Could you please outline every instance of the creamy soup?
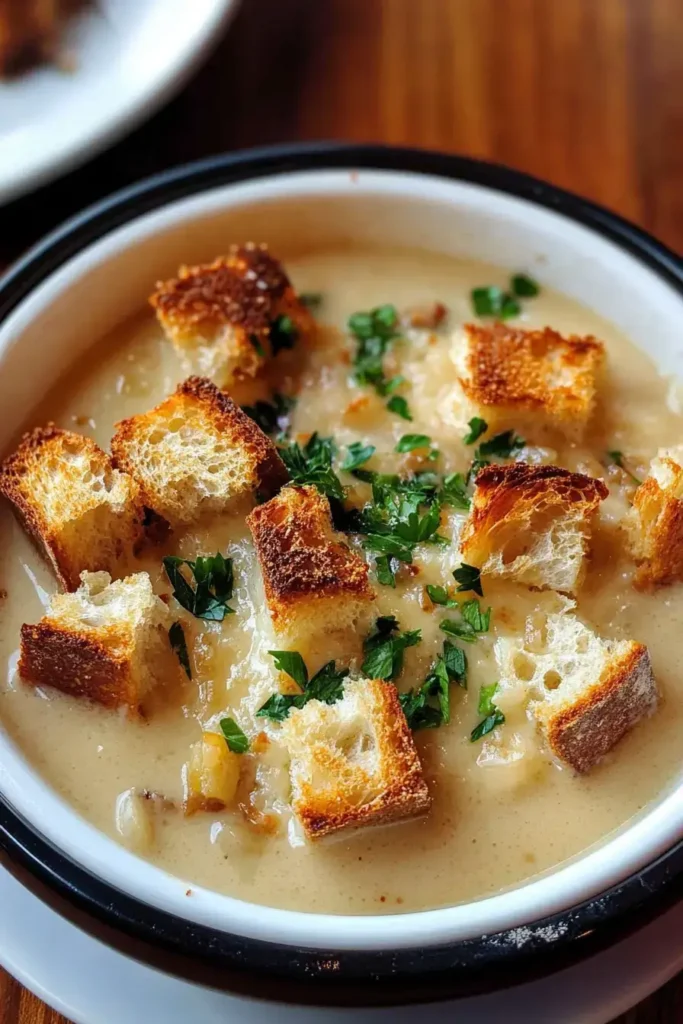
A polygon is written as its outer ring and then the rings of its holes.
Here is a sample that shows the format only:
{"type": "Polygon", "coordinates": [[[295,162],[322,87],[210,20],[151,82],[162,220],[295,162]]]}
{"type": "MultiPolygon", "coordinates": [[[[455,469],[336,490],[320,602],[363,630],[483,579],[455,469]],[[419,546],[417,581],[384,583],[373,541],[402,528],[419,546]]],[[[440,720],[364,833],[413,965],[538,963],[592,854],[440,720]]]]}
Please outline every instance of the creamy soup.
{"type": "MultiPolygon", "coordinates": [[[[613,448],[629,454],[629,467],[641,476],[659,446],[681,442],[683,422],[668,400],[669,387],[646,357],[608,323],[556,292],[546,291],[523,303],[521,326],[552,326],[564,333],[593,334],[605,342],[608,357],[600,404],[585,443],[517,453],[605,479],[611,492],[601,509],[588,577],[578,597],[577,612],[600,636],[635,639],[648,645],[663,700],[656,715],[636,727],[591,774],[580,777],[553,759],[524,716],[509,715],[505,725],[478,742],[471,742],[480,689],[497,679],[492,647],[496,636],[518,632],[533,609],[550,609],[557,598],[508,583],[484,581],[484,607],[492,607],[491,629],[469,648],[469,689],[451,688],[451,723],[414,734],[434,803],[427,818],[314,844],[306,843],[289,807],[288,757],[277,742],[278,725],[252,716],[279,684],[268,649],[276,646],[264,605],[262,581],[243,513],[194,528],[145,553],[130,569],[147,569],[159,594],[171,591],[160,565],[162,554],[226,553],[235,561],[234,613],[219,624],[183,619],[195,673],[182,692],[156,696],[147,721],[133,721],[49,690],[35,690],[22,683],[16,671],[20,625],[37,622],[56,583],[5,505],[0,510],[0,656],[5,667],[0,685],[0,720],[38,771],[87,819],[118,840],[115,812],[118,795],[132,788],[164,795],[154,806],[154,840],[145,855],[157,865],[188,882],[275,907],[344,914],[406,911],[454,904],[491,894],[547,871],[619,828],[671,785],[679,770],[683,709],[683,646],[678,643],[683,612],[683,589],[677,585],[650,595],[636,592],[618,528],[634,486],[604,455],[613,448]],[[245,757],[239,809],[183,816],[181,774],[191,745],[224,714],[232,715],[251,739],[264,731],[270,740],[245,757]]],[[[426,433],[440,452],[437,471],[466,470],[473,455],[450,417],[449,395],[454,381],[448,338],[454,328],[472,317],[469,292],[475,286],[506,283],[508,275],[495,268],[411,251],[320,251],[285,264],[298,290],[323,294],[317,317],[326,326],[313,346],[281,354],[266,375],[231,391],[241,405],[277,391],[298,395],[290,435],[334,435],[342,459],[354,440],[377,446],[373,467],[393,472],[421,468],[414,456],[393,453],[398,439],[405,433],[426,433]],[[413,329],[386,357],[386,371],[404,375],[412,423],[386,411],[382,398],[352,382],[349,354],[355,348],[344,329],[349,314],[390,302],[403,309],[436,300],[448,306],[448,322],[436,331],[413,329]]],[[[147,309],[105,338],[93,339],[93,351],[61,381],[28,425],[48,422],[88,434],[106,449],[116,421],[156,405],[182,378],[178,360],[147,309]]],[[[403,629],[421,629],[423,642],[407,650],[399,690],[420,684],[445,640],[438,624],[448,613],[424,600],[425,584],[453,585],[451,572],[460,562],[456,546],[417,546],[414,575],[400,573],[397,587],[377,586],[377,614],[395,614],[403,629]]],[[[332,657],[358,671],[364,638],[331,635],[302,652],[312,672],[332,657]]],[[[366,486],[342,472],[351,500],[362,501],[366,486]]],[[[464,514],[450,511],[441,532],[456,537],[464,514]]]]}

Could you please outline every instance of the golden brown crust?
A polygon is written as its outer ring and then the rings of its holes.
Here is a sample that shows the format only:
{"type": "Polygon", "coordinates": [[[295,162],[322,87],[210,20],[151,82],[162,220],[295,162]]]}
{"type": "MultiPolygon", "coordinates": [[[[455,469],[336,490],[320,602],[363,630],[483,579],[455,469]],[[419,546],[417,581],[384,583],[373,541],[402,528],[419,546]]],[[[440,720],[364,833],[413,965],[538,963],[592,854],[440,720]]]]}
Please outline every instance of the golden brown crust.
{"type": "MultiPolygon", "coordinates": [[[[21,524],[51,565],[60,584],[67,590],[75,589],[79,584],[80,573],[84,568],[113,570],[113,564],[75,564],[72,553],[64,544],[60,535],[61,522],[51,520],[36,494],[36,482],[44,476],[47,460],[53,455],[58,465],[64,465],[64,451],[70,449],[90,458],[103,470],[113,470],[111,459],[91,438],[58,428],[53,422],[24,434],[17,449],[0,464],[0,494],[12,503],[15,513],[21,524]]],[[[131,480],[131,535],[129,539],[131,551],[143,536],[144,509],[136,486],[131,480]]],[[[59,492],[66,510],[71,499],[73,515],[79,516],[84,510],[78,499],[74,496],[66,467],[63,480],[53,480],[52,487],[59,492]]]]}
{"type": "Polygon", "coordinates": [[[586,518],[592,516],[601,501],[608,496],[609,490],[603,481],[554,466],[533,466],[523,462],[510,465],[494,465],[482,468],[477,475],[475,494],[471,512],[461,535],[461,551],[465,560],[475,556],[491,529],[505,523],[521,522],[538,504],[540,498],[547,508],[561,511],[582,511],[586,518]]]}
{"type": "MultiPolygon", "coordinates": [[[[648,476],[636,491],[633,501],[633,509],[629,517],[631,521],[629,530],[632,552],[638,566],[634,580],[635,586],[642,590],[683,580],[683,502],[662,488],[653,476],[648,476]],[[634,513],[638,518],[633,520],[634,513]]],[[[680,466],[670,458],[664,457],[660,461],[667,465],[677,479],[683,472],[680,466]]]]}
{"type": "Polygon", "coordinates": [[[295,809],[309,839],[316,840],[335,833],[386,824],[427,813],[431,805],[431,799],[411,732],[401,708],[397,690],[393,684],[374,679],[365,684],[374,704],[372,719],[378,747],[377,756],[382,770],[381,793],[366,803],[358,804],[351,795],[359,784],[363,787],[362,769],[349,764],[341,752],[323,744],[316,745],[313,752],[314,762],[323,772],[339,776],[339,785],[334,794],[320,790],[316,783],[303,780],[299,783],[295,809]]]}
{"type": "Polygon", "coordinates": [[[232,246],[227,257],[219,257],[209,264],[181,267],[177,278],[157,284],[157,290],[149,299],[162,324],[172,335],[176,331],[206,335],[226,326],[234,327],[249,343],[257,354],[252,366],[242,365],[241,370],[246,373],[254,373],[262,360],[258,358],[258,348],[269,342],[272,322],[280,315],[289,315],[300,332],[309,330],[313,323],[310,313],[300,302],[280,262],[270,254],[266,245],[250,243],[242,246],[232,246]]]}
{"type": "Polygon", "coordinates": [[[299,600],[349,596],[370,601],[375,596],[368,582],[368,565],[353,553],[333,530],[329,502],[312,486],[289,486],[268,502],[256,507],[246,519],[253,537],[262,572],[267,600],[276,629],[285,624],[291,612],[291,606],[299,600]]]}
{"type": "Polygon", "coordinates": [[[594,377],[604,358],[604,346],[596,338],[571,336],[566,338],[548,327],[541,330],[521,330],[498,323],[491,326],[465,325],[468,347],[466,366],[468,376],[460,381],[466,396],[481,406],[495,406],[532,413],[542,411],[552,419],[563,421],[585,420],[592,406],[594,391],[594,377]],[[569,376],[572,384],[565,383],[569,376]]]}
{"type": "Polygon", "coordinates": [[[9,0],[9,2],[0,2],[0,75],[10,75],[21,71],[33,64],[51,58],[54,53],[61,21],[83,4],[83,0],[9,0]]]}
{"type": "Polygon", "coordinates": [[[616,743],[644,716],[655,710],[658,698],[648,650],[643,644],[633,643],[625,657],[609,663],[599,684],[568,707],[547,720],[547,736],[550,747],[558,757],[572,766],[577,772],[584,773],[593,768],[616,743]]]}
{"type": "MultiPolygon", "coordinates": [[[[23,680],[35,686],[48,686],[80,699],[86,698],[107,708],[126,706],[132,715],[139,713],[136,691],[130,668],[130,652],[115,654],[102,640],[70,628],[61,627],[58,623],[44,620],[36,625],[24,624],[21,629],[21,649],[18,670],[23,680]]],[[[110,627],[106,631],[110,636],[112,643],[122,647],[127,635],[110,627]]]]}
{"type": "MultiPolygon", "coordinates": [[[[274,494],[288,479],[288,474],[274,444],[250,417],[246,415],[227,393],[205,378],[194,376],[186,380],[177,387],[175,393],[149,413],[141,414],[119,422],[111,442],[112,457],[116,466],[137,477],[140,472],[134,454],[137,448],[140,430],[152,415],[171,418],[176,412],[182,412],[182,406],[185,401],[199,406],[211,429],[217,434],[228,433],[232,444],[247,453],[255,470],[256,480],[259,490],[266,495],[274,494]]],[[[154,495],[146,493],[146,503],[153,509],[155,502],[154,495]]],[[[139,483],[144,492],[146,483],[140,478],[139,483]]]]}

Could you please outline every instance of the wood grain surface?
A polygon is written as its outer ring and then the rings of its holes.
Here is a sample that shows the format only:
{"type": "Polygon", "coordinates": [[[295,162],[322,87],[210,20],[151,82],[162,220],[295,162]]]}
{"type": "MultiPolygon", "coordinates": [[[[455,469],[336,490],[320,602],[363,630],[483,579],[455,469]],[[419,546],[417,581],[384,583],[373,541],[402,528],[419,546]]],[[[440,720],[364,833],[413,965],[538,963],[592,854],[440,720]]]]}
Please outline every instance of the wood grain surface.
{"type": "MultiPolygon", "coordinates": [[[[188,160],[227,150],[283,141],[331,138],[424,146],[491,159],[521,169],[588,196],[645,226],[677,251],[683,250],[683,0],[245,0],[227,35],[202,70],[176,100],[126,140],[79,171],[0,212],[0,263],[11,261],[49,229],[94,200],[142,176],[188,160]]],[[[63,1020],[0,971],[0,1024],[62,1024],[63,1020]]],[[[620,1024],[679,1024],[683,1019],[683,976],[620,1019],[620,1024]]]]}

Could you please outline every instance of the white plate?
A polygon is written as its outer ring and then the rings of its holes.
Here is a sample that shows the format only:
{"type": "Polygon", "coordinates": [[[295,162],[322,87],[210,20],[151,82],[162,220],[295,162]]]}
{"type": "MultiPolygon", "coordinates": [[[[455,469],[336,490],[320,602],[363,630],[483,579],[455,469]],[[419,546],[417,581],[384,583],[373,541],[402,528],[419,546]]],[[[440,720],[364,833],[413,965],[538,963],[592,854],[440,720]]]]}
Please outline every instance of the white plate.
{"type": "Polygon", "coordinates": [[[53,66],[43,66],[0,85],[0,203],[6,202],[88,159],[139,122],[178,90],[206,53],[237,6],[238,0],[98,0],[91,11],[75,19],[65,36],[63,50],[75,59],[75,72],[66,73],[53,66]]]}
{"type": "Polygon", "coordinates": [[[85,935],[56,914],[0,868],[0,963],[45,1002],[78,1024],[243,1024],[406,1024],[419,1019],[420,1024],[435,1024],[456,1019],[462,1024],[570,1024],[606,1024],[664,984],[683,967],[683,905],[671,911],[643,931],[589,961],[538,982],[479,998],[428,1006],[374,1010],[322,1010],[260,1003],[227,995],[179,981],[129,959],[85,935]]]}

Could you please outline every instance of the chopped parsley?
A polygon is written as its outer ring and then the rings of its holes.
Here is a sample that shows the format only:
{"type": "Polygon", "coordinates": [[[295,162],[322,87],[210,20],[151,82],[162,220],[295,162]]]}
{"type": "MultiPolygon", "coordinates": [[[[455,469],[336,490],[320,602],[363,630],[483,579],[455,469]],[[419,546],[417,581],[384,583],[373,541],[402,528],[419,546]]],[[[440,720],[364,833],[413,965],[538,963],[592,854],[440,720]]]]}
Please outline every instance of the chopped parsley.
{"type": "Polygon", "coordinates": [[[303,293],[298,296],[300,303],[310,310],[317,310],[322,305],[323,299],[322,293],[303,293]]]}
{"type": "Polygon", "coordinates": [[[310,484],[316,486],[320,492],[339,501],[343,501],[344,493],[342,485],[332,467],[333,459],[336,449],[333,439],[320,437],[316,431],[302,448],[297,442],[290,442],[287,446],[279,447],[279,453],[294,483],[301,484],[310,484]]]}
{"type": "Polygon", "coordinates": [[[397,558],[386,555],[379,555],[375,560],[375,570],[377,581],[382,585],[389,586],[395,589],[396,585],[395,574],[400,564],[397,558]]]}
{"type": "Polygon", "coordinates": [[[480,576],[480,569],[462,562],[459,567],[453,571],[453,576],[458,584],[457,591],[462,592],[472,591],[483,598],[483,593],[480,576]]]}
{"type": "Polygon", "coordinates": [[[220,727],[229,749],[234,753],[239,754],[246,753],[249,749],[249,740],[243,731],[233,718],[227,717],[220,720],[220,727]]]}
{"type": "Polygon", "coordinates": [[[328,662],[309,680],[308,671],[302,657],[298,652],[280,651],[269,651],[273,658],[277,669],[286,673],[296,682],[302,692],[294,694],[277,693],[272,695],[256,713],[256,717],[265,717],[275,721],[283,721],[288,715],[291,708],[301,708],[310,700],[314,699],[331,705],[342,698],[344,681],[349,673],[349,669],[337,669],[335,661],[328,662]]]}
{"type": "Polygon", "coordinates": [[[266,353],[262,343],[258,335],[250,334],[249,336],[249,340],[257,354],[262,358],[266,358],[266,353]]]}
{"type": "Polygon", "coordinates": [[[498,726],[505,723],[505,716],[496,706],[493,699],[498,689],[498,682],[481,687],[478,705],[478,714],[485,716],[472,731],[470,737],[470,742],[476,742],[491,732],[498,726]]]}
{"type": "Polygon", "coordinates": [[[357,469],[370,459],[377,449],[374,445],[368,445],[364,446],[361,442],[354,442],[347,446],[347,456],[341,467],[344,470],[351,472],[357,469]]]}
{"type": "Polygon", "coordinates": [[[281,315],[271,322],[270,329],[270,339],[272,352],[273,356],[277,355],[280,350],[293,348],[298,338],[298,331],[292,318],[287,315],[281,315]]]}
{"type": "Polygon", "coordinates": [[[523,447],[526,443],[524,439],[516,435],[512,429],[493,436],[488,440],[481,443],[476,450],[475,457],[478,461],[490,457],[496,457],[504,459],[510,458],[514,453],[523,447]]]}
{"type": "Polygon", "coordinates": [[[467,445],[473,444],[488,430],[488,425],[485,420],[479,417],[473,417],[469,422],[469,431],[463,439],[463,442],[467,445]]]}
{"type": "Polygon", "coordinates": [[[417,690],[413,689],[400,695],[399,699],[409,727],[413,730],[425,728],[435,728],[450,721],[450,683],[456,683],[466,689],[467,661],[464,651],[456,647],[448,641],[444,641],[443,654],[438,655],[424,682],[417,690]]]}
{"type": "Polygon", "coordinates": [[[481,608],[479,600],[475,598],[469,600],[458,606],[456,602],[452,603],[459,608],[461,620],[445,619],[441,621],[440,628],[450,635],[457,637],[464,642],[475,643],[479,635],[488,631],[490,627],[491,611],[490,607],[484,612],[481,608]]]}
{"type": "Polygon", "coordinates": [[[248,405],[242,406],[242,410],[268,435],[278,434],[279,439],[284,439],[290,427],[290,416],[296,404],[296,398],[274,392],[270,402],[259,400],[255,402],[253,406],[248,405]]]}
{"type": "Polygon", "coordinates": [[[447,607],[458,607],[458,602],[450,597],[446,588],[442,586],[438,585],[427,584],[425,588],[430,599],[434,604],[447,607]]]}
{"type": "Polygon", "coordinates": [[[173,595],[180,605],[196,617],[210,621],[222,621],[226,615],[235,612],[228,604],[233,595],[233,585],[234,581],[232,559],[226,559],[220,552],[213,556],[198,556],[194,562],[175,556],[166,556],[163,560],[164,569],[173,588],[173,595]],[[187,567],[194,578],[195,588],[182,571],[183,565],[187,567]]]}
{"type": "Polygon", "coordinates": [[[402,436],[396,445],[394,450],[398,453],[405,453],[414,451],[423,448],[428,448],[431,444],[431,438],[423,434],[407,434],[402,436]]]}
{"type": "Polygon", "coordinates": [[[512,276],[510,283],[512,292],[516,297],[523,298],[529,298],[536,297],[540,292],[540,288],[537,282],[526,274],[520,273],[512,276]]]}
{"type": "Polygon", "coordinates": [[[387,409],[407,421],[412,421],[412,415],[410,412],[407,401],[403,396],[393,395],[386,404],[387,409]]]}
{"type": "Polygon", "coordinates": [[[397,326],[399,322],[398,312],[394,306],[388,304],[368,311],[355,313],[348,319],[348,327],[358,344],[354,360],[354,376],[357,384],[374,386],[380,395],[384,395],[387,382],[384,373],[382,360],[393,339],[398,336],[397,326]]]}
{"type": "Polygon", "coordinates": [[[169,639],[171,646],[187,676],[191,681],[192,675],[188,650],[185,636],[183,628],[180,622],[176,621],[171,626],[169,630],[169,639]]]}
{"type": "Polygon", "coordinates": [[[444,477],[442,488],[438,496],[441,503],[460,510],[469,510],[472,501],[467,493],[467,483],[463,474],[455,472],[444,477]]]}
{"type": "Polygon", "coordinates": [[[607,451],[607,455],[611,462],[613,463],[623,470],[636,484],[641,485],[643,481],[638,477],[625,465],[623,453],[618,450],[607,451]]]}
{"type": "Polygon", "coordinates": [[[363,648],[365,658],[360,669],[367,678],[388,680],[395,679],[403,670],[404,652],[407,648],[420,643],[422,638],[420,629],[400,632],[397,619],[393,616],[383,616],[376,619],[374,630],[364,641],[363,648]]]}

